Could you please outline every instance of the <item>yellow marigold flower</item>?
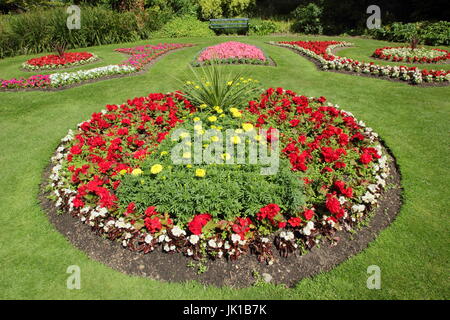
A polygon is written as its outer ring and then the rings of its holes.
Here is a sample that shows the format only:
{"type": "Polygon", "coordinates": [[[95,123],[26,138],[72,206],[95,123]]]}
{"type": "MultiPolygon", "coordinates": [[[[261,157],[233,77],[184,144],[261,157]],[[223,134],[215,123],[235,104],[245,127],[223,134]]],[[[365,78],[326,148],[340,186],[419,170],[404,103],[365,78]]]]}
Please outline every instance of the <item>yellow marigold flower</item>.
{"type": "Polygon", "coordinates": [[[184,159],[190,159],[191,157],[191,153],[189,152],[184,152],[182,156],[184,159]]]}
{"type": "Polygon", "coordinates": [[[168,154],[168,151],[162,151],[161,154],[163,156],[168,154]]]}
{"type": "Polygon", "coordinates": [[[228,110],[232,113],[238,112],[240,111],[236,108],[233,107],[228,110]]]}
{"type": "Polygon", "coordinates": [[[122,175],[123,175],[127,173],[127,170],[125,169],[123,169],[118,172],[122,175]]]}
{"type": "Polygon", "coordinates": [[[250,123],[244,123],[242,126],[244,130],[245,131],[247,132],[252,130],[253,129],[253,125],[250,123]]]}
{"type": "Polygon", "coordinates": [[[207,107],[207,105],[206,104],[202,104],[198,107],[202,109],[203,109],[207,107]]]}
{"type": "Polygon", "coordinates": [[[237,111],[239,112],[236,112],[232,114],[233,116],[233,117],[237,118],[242,117],[242,116],[241,112],[237,111]]]}
{"type": "Polygon", "coordinates": [[[142,174],[144,172],[139,168],[135,168],[137,169],[133,169],[131,173],[133,176],[138,176],[142,174]]]}
{"type": "Polygon", "coordinates": [[[200,118],[198,117],[194,117],[193,119],[195,122],[200,121],[200,118]]]}
{"type": "Polygon", "coordinates": [[[243,133],[243,130],[239,128],[240,129],[236,129],[235,132],[236,133],[240,134],[243,133]]]}
{"type": "Polygon", "coordinates": [[[163,169],[163,166],[160,164],[156,164],[152,166],[150,171],[151,171],[152,174],[156,174],[160,173],[163,169]]]}
{"type": "Polygon", "coordinates": [[[219,141],[219,137],[217,136],[212,136],[211,139],[212,142],[218,142],[219,141]]]}
{"type": "Polygon", "coordinates": [[[217,117],[215,116],[209,116],[208,119],[208,121],[213,122],[217,121],[217,117]]]}
{"type": "Polygon", "coordinates": [[[231,158],[231,155],[227,153],[223,153],[221,157],[223,158],[221,159],[228,160],[231,158]]]}
{"type": "Polygon", "coordinates": [[[195,89],[199,89],[201,87],[197,85],[196,84],[195,89]]]}
{"type": "Polygon", "coordinates": [[[227,84],[228,86],[232,86],[233,85],[233,81],[228,81],[227,84]]]}
{"type": "Polygon", "coordinates": [[[188,168],[192,168],[192,164],[187,164],[186,167],[188,168]]]}
{"type": "Polygon", "coordinates": [[[196,169],[195,174],[195,176],[203,178],[206,174],[206,170],[204,169],[196,169]]]}
{"type": "Polygon", "coordinates": [[[241,143],[241,140],[239,136],[234,136],[230,138],[231,142],[235,144],[237,144],[241,143]]]}
{"type": "Polygon", "coordinates": [[[202,129],[202,125],[199,124],[194,126],[194,130],[198,131],[202,129]]]}
{"type": "Polygon", "coordinates": [[[254,139],[257,141],[260,141],[261,139],[261,135],[255,135],[254,139]]]}

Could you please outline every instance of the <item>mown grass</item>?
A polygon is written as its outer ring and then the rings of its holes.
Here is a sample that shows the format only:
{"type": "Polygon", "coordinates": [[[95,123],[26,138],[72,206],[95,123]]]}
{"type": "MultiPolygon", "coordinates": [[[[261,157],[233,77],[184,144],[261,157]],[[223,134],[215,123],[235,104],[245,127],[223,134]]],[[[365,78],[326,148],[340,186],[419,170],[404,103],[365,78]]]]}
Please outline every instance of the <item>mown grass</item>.
{"type": "MultiPolygon", "coordinates": [[[[56,92],[0,92],[0,166],[1,170],[0,221],[2,228],[0,235],[0,298],[5,299],[142,299],[421,299],[448,299],[450,295],[448,276],[450,251],[448,239],[449,231],[447,201],[449,192],[448,159],[449,155],[448,132],[450,117],[449,87],[415,87],[402,83],[335,73],[318,71],[313,63],[286,49],[268,45],[265,41],[276,40],[317,39],[309,37],[216,37],[207,39],[189,38],[175,40],[163,39],[139,43],[177,42],[195,42],[198,46],[171,53],[155,64],[147,73],[138,76],[104,81],[56,92]],[[189,71],[188,64],[202,47],[230,40],[242,41],[260,46],[277,62],[278,67],[246,66],[228,66],[247,72],[266,86],[282,86],[308,96],[325,96],[331,101],[352,112],[379,133],[396,157],[403,176],[404,204],[396,221],[379,236],[366,250],[343,263],[333,270],[310,279],[305,279],[292,289],[271,285],[241,289],[206,287],[196,282],[178,283],[167,283],[125,275],[88,258],[86,254],[73,247],[48,221],[37,200],[37,196],[42,173],[60,139],[69,129],[110,103],[117,103],[153,92],[167,92],[178,88],[177,78],[189,71]],[[366,288],[367,268],[370,264],[380,266],[382,273],[382,290],[370,290],[366,288]],[[81,267],[81,290],[66,289],[67,267],[75,264],[81,267]]],[[[385,46],[385,42],[355,38],[321,38],[326,39],[341,39],[355,43],[359,48],[344,49],[345,55],[362,59],[370,55],[375,48],[385,46]]],[[[20,56],[0,61],[0,77],[10,77],[23,75],[18,69],[23,61],[31,56],[20,56]]],[[[119,62],[124,58],[111,50],[120,47],[130,47],[138,43],[88,48],[105,59],[99,65],[119,62]]]]}

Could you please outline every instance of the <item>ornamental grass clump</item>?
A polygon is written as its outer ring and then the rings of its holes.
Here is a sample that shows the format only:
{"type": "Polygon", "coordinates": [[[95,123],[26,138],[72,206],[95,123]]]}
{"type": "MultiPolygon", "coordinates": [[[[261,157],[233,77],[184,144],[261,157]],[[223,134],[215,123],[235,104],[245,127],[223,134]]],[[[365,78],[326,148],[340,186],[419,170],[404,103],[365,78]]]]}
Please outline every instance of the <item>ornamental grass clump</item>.
{"type": "Polygon", "coordinates": [[[259,81],[248,77],[244,77],[243,73],[226,72],[224,68],[213,64],[209,67],[202,67],[199,72],[191,68],[193,77],[193,81],[185,81],[182,90],[186,99],[197,105],[210,107],[219,106],[223,108],[227,108],[245,105],[247,101],[254,98],[260,90],[259,81]]]}

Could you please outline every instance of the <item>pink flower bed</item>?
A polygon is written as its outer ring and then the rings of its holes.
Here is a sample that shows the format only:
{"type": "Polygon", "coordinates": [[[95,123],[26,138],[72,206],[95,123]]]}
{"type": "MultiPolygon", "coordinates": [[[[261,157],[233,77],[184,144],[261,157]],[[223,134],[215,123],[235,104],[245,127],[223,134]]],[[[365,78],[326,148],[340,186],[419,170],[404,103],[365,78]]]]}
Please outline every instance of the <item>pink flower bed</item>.
{"type": "Polygon", "coordinates": [[[251,59],[263,61],[267,60],[262,50],[255,46],[243,43],[232,41],[230,41],[206,48],[199,56],[196,61],[202,62],[210,60],[214,60],[218,59],[222,60],[227,59],[251,59]]]}

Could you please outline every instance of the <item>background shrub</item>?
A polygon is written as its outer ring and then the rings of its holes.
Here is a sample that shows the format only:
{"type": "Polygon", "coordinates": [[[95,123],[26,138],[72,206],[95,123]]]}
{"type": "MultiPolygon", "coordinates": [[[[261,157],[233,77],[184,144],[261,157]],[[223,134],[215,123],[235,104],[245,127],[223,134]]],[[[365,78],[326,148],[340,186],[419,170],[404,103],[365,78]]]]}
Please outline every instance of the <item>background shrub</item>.
{"type": "Polygon", "coordinates": [[[419,42],[428,45],[450,45],[450,22],[444,21],[435,22],[435,23],[424,21],[423,22],[409,23],[395,22],[389,25],[383,26],[378,29],[373,29],[368,33],[377,39],[398,42],[410,42],[412,37],[417,36],[419,40],[419,42]]]}
{"type": "Polygon", "coordinates": [[[278,26],[274,21],[268,20],[255,19],[251,19],[249,25],[249,34],[252,35],[268,35],[276,32],[280,32],[278,26]]]}
{"type": "Polygon", "coordinates": [[[171,20],[161,28],[162,29],[153,33],[153,37],[165,37],[169,38],[186,37],[208,37],[216,35],[209,27],[209,23],[200,21],[194,16],[188,15],[185,16],[177,17],[171,20]]]}
{"type": "Polygon", "coordinates": [[[308,5],[304,6],[300,6],[295,9],[292,14],[294,18],[294,23],[292,26],[292,31],[297,32],[311,34],[323,34],[323,28],[321,20],[322,13],[322,9],[317,5],[313,3],[309,3],[308,5]]]}
{"type": "Polygon", "coordinates": [[[234,17],[247,15],[249,11],[253,8],[256,3],[255,0],[199,0],[200,11],[201,13],[201,18],[206,20],[215,18],[230,17],[234,17]]]}

